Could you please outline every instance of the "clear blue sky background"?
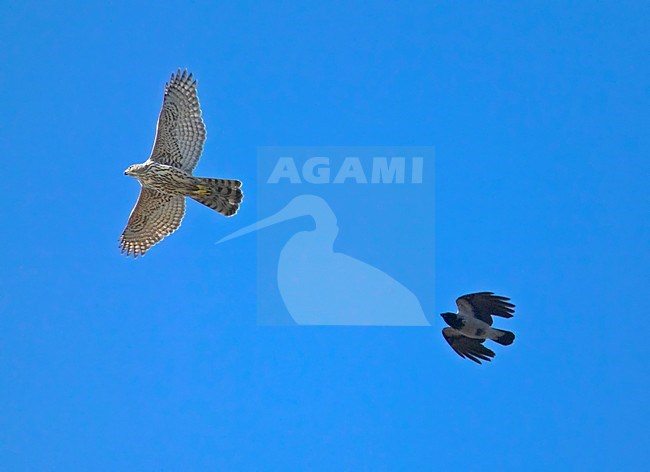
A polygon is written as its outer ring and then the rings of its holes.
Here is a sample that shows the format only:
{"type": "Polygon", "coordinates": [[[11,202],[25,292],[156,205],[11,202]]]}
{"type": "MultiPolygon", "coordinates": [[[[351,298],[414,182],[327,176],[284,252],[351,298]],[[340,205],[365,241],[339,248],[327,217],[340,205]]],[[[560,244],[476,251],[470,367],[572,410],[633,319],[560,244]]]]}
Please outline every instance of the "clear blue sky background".
{"type": "Polygon", "coordinates": [[[4,1],[0,9],[0,158],[4,164],[0,201],[2,261],[0,265],[0,470],[18,470],[486,470],[641,470],[647,466],[648,380],[649,178],[648,93],[649,8],[647,2],[373,2],[112,2],[108,3],[4,1]],[[428,286],[437,295],[433,314],[453,308],[455,296],[474,290],[492,290],[512,296],[519,314],[507,323],[518,339],[489,365],[477,366],[454,355],[435,328],[268,328],[255,325],[255,237],[225,247],[213,243],[233,229],[255,221],[255,153],[259,145],[435,145],[437,157],[436,278],[428,286]],[[119,255],[116,242],[137,194],[137,183],[121,174],[125,167],[148,157],[166,78],[178,66],[191,68],[199,79],[208,139],[199,174],[237,176],[247,183],[247,201],[236,221],[221,218],[191,202],[182,229],[138,262],[119,255]]]}

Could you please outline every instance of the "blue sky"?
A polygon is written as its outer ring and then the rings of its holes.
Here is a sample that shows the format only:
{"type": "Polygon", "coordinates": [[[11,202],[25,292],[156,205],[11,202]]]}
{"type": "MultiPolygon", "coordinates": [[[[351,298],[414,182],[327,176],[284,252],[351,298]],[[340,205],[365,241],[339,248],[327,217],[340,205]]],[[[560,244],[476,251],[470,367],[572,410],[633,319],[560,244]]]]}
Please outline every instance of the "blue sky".
{"type": "Polygon", "coordinates": [[[498,467],[507,470],[643,470],[648,460],[647,286],[649,275],[648,3],[641,2],[490,2],[204,2],[112,3],[4,1],[0,7],[0,154],[5,165],[1,201],[0,331],[0,470],[475,470],[498,467]],[[493,364],[477,366],[454,355],[435,328],[346,328],[264,327],[256,325],[255,236],[228,246],[213,244],[223,235],[255,221],[256,147],[288,145],[400,146],[436,146],[435,276],[427,285],[435,295],[434,314],[452,309],[458,294],[487,289],[511,296],[519,311],[506,325],[518,335],[513,347],[499,349],[493,364]],[[181,230],[136,262],[120,255],[116,245],[139,188],[122,170],[148,157],[166,78],[180,65],[196,73],[208,137],[199,175],[237,177],[245,182],[247,198],[237,219],[227,220],[191,202],[181,230]]]}

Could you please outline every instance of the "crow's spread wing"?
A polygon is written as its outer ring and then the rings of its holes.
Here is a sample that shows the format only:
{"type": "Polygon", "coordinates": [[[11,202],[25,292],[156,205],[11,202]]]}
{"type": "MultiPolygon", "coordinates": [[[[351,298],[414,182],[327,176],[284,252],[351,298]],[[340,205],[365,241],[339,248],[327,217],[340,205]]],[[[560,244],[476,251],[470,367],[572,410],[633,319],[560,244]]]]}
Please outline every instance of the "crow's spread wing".
{"type": "Polygon", "coordinates": [[[487,361],[489,362],[495,356],[494,352],[483,345],[484,340],[478,339],[468,338],[452,328],[447,327],[442,330],[442,333],[445,339],[455,352],[463,358],[467,358],[477,363],[481,364],[481,360],[487,361]]]}
{"type": "Polygon", "coordinates": [[[515,306],[509,302],[510,298],[495,295],[491,292],[481,292],[461,296],[456,300],[459,314],[467,316],[471,316],[483,321],[491,326],[493,322],[492,315],[507,318],[512,318],[515,306]]]}

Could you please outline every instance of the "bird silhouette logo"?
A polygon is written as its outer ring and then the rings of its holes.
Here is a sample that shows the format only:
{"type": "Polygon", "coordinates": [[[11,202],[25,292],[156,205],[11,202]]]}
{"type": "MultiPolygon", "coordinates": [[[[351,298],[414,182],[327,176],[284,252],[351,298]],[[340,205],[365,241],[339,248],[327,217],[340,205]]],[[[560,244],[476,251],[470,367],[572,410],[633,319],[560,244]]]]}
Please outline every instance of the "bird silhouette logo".
{"type": "Polygon", "coordinates": [[[277,270],[277,280],[279,292],[287,310],[295,322],[300,325],[411,326],[430,326],[417,297],[406,287],[382,270],[351,256],[334,250],[334,244],[339,231],[336,216],[331,207],[322,197],[310,194],[303,194],[294,198],[278,212],[221,239],[222,243],[288,220],[308,216],[313,219],[315,226],[312,230],[300,231],[290,237],[280,251],[277,270]]]}

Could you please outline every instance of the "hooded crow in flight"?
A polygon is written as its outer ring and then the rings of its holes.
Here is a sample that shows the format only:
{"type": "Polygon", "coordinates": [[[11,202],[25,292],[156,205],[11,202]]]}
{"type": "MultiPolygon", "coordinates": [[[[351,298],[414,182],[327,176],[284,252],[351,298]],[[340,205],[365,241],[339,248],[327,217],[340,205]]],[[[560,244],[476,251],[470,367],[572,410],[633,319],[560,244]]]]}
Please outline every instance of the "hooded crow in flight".
{"type": "Polygon", "coordinates": [[[509,345],[513,343],[515,336],[513,332],[497,329],[491,327],[493,322],[492,315],[507,318],[513,317],[514,305],[509,302],[509,298],[495,295],[491,292],[481,292],[461,296],[456,301],[458,313],[441,313],[442,318],[450,326],[443,329],[442,334],[454,351],[462,357],[481,364],[481,360],[489,361],[496,355],[493,351],[483,345],[486,339],[492,340],[502,345],[509,345]]]}

